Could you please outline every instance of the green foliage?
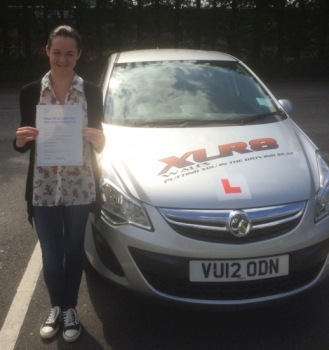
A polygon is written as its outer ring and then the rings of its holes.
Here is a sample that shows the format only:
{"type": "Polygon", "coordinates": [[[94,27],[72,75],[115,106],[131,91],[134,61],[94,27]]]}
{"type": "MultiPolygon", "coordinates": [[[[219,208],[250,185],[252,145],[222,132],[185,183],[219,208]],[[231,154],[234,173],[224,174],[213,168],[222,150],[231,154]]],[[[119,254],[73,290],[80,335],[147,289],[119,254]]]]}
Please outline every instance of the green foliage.
{"type": "Polygon", "coordinates": [[[67,23],[77,28],[83,39],[83,56],[77,67],[82,76],[94,81],[99,80],[105,59],[111,52],[144,48],[194,48],[227,52],[245,61],[250,62],[265,75],[279,76],[317,75],[328,78],[329,46],[329,0],[131,0],[0,0],[0,83],[9,82],[25,82],[39,77],[49,68],[44,52],[47,37],[51,29],[60,24],[67,23]]]}

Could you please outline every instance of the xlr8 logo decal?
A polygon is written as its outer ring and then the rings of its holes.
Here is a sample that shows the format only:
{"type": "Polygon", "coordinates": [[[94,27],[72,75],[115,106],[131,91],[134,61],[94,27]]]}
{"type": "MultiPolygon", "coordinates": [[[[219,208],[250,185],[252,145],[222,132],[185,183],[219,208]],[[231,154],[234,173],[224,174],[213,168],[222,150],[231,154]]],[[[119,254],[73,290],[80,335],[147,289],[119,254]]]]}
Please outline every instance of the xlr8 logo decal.
{"type": "Polygon", "coordinates": [[[222,158],[228,157],[232,157],[236,153],[241,154],[245,154],[255,152],[271,150],[276,149],[279,147],[276,140],[272,138],[262,138],[260,139],[251,140],[248,144],[244,142],[237,142],[218,146],[219,154],[214,156],[208,157],[207,154],[206,149],[201,149],[187,152],[181,157],[172,156],[165,158],[159,160],[166,164],[167,164],[159,174],[159,175],[163,175],[169,172],[173,168],[180,169],[200,163],[202,163],[222,158]],[[187,160],[191,155],[193,159],[193,163],[191,160],[187,160]]]}

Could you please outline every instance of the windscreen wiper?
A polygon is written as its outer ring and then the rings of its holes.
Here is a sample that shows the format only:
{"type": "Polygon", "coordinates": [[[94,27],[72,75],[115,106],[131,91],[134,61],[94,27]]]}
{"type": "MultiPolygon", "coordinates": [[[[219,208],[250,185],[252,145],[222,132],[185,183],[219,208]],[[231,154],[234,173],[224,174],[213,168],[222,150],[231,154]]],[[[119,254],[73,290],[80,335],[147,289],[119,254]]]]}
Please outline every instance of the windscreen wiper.
{"type": "Polygon", "coordinates": [[[170,127],[174,126],[181,127],[196,126],[213,124],[230,125],[239,125],[241,122],[241,120],[233,119],[166,119],[162,120],[158,120],[148,121],[137,123],[132,124],[132,126],[137,127],[142,127],[146,126],[155,127],[170,127]]]}
{"type": "Polygon", "coordinates": [[[249,116],[239,120],[239,122],[241,125],[245,125],[253,122],[256,121],[264,119],[270,116],[279,115],[281,118],[282,121],[284,116],[285,115],[283,111],[281,110],[279,111],[255,115],[249,116]]]}
{"type": "Polygon", "coordinates": [[[143,127],[147,126],[152,127],[170,127],[174,125],[185,123],[188,120],[184,119],[160,119],[156,120],[149,120],[138,122],[132,123],[131,126],[136,127],[143,127]]]}

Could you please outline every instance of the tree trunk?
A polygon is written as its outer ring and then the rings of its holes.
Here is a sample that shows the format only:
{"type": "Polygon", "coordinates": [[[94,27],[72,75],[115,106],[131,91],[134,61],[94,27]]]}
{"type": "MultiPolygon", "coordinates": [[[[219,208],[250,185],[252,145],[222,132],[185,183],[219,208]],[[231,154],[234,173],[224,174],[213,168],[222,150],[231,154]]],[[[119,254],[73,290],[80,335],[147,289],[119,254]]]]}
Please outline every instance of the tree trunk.
{"type": "Polygon", "coordinates": [[[24,52],[25,60],[28,62],[32,61],[31,60],[31,38],[29,20],[30,17],[27,3],[23,0],[22,3],[23,16],[22,21],[24,40],[24,52]]]}
{"type": "Polygon", "coordinates": [[[210,46],[212,50],[214,50],[216,45],[217,35],[217,13],[217,0],[213,0],[212,2],[211,13],[211,25],[210,42],[210,46]]]}
{"type": "Polygon", "coordinates": [[[122,0],[115,0],[115,37],[116,35],[115,42],[115,47],[117,51],[121,51],[122,45],[122,25],[121,27],[122,19],[122,0]]]}
{"type": "Polygon", "coordinates": [[[3,48],[2,55],[5,62],[9,62],[10,60],[10,38],[9,33],[8,12],[8,4],[7,0],[2,0],[0,6],[0,22],[2,37],[3,48]]]}
{"type": "MultiPolygon", "coordinates": [[[[74,0],[75,9],[74,13],[74,17],[76,21],[75,27],[80,29],[80,24],[82,24],[82,19],[81,21],[82,15],[82,5],[81,1],[83,0],[74,0]]],[[[46,1],[48,0],[44,0],[46,1]]]]}
{"type": "Polygon", "coordinates": [[[287,0],[278,0],[277,20],[278,32],[278,37],[277,55],[277,59],[278,61],[282,61],[284,54],[284,43],[285,23],[285,12],[286,4],[287,0]]]}
{"type": "Polygon", "coordinates": [[[47,0],[43,0],[43,18],[44,28],[45,42],[47,42],[50,30],[49,29],[49,18],[48,20],[49,14],[49,1],[47,0]]]}
{"type": "Polygon", "coordinates": [[[299,61],[301,57],[301,48],[303,44],[304,40],[305,16],[305,0],[298,0],[298,6],[296,9],[296,32],[294,45],[293,50],[293,56],[295,61],[299,61]]]}
{"type": "Polygon", "coordinates": [[[201,10],[201,0],[196,0],[195,20],[195,29],[194,42],[194,46],[196,49],[200,49],[201,39],[201,17],[202,19],[201,10]]]}
{"type": "Polygon", "coordinates": [[[174,48],[179,48],[180,46],[180,4],[180,0],[175,0],[174,20],[174,48]]]}
{"type": "Polygon", "coordinates": [[[59,6],[60,20],[63,21],[64,19],[64,0],[60,0],[59,2],[59,6]]]}
{"type": "Polygon", "coordinates": [[[238,0],[232,0],[231,4],[230,17],[229,29],[228,38],[228,52],[231,54],[235,55],[237,51],[236,44],[236,22],[237,10],[238,0]]]}
{"type": "Polygon", "coordinates": [[[161,22],[160,11],[159,0],[154,0],[155,13],[154,17],[155,25],[155,33],[156,37],[155,40],[156,48],[160,48],[161,46],[161,41],[160,43],[161,37],[160,38],[161,28],[161,22]]]}
{"type": "Polygon", "coordinates": [[[138,0],[137,3],[137,48],[140,49],[142,48],[143,44],[143,0],[138,0]]]}
{"type": "Polygon", "coordinates": [[[263,41],[264,30],[265,26],[265,14],[267,6],[267,2],[263,0],[257,0],[255,1],[256,5],[255,11],[254,26],[253,36],[252,53],[252,58],[255,60],[259,60],[261,57],[263,41]]]}
{"type": "Polygon", "coordinates": [[[329,5],[328,0],[321,0],[320,3],[320,12],[321,16],[318,17],[321,18],[320,42],[318,54],[319,58],[323,59],[327,56],[329,52],[328,48],[329,44],[329,5]]]}
{"type": "Polygon", "coordinates": [[[103,53],[103,0],[97,0],[96,3],[96,25],[97,45],[97,55],[98,57],[102,57],[103,53]]]}

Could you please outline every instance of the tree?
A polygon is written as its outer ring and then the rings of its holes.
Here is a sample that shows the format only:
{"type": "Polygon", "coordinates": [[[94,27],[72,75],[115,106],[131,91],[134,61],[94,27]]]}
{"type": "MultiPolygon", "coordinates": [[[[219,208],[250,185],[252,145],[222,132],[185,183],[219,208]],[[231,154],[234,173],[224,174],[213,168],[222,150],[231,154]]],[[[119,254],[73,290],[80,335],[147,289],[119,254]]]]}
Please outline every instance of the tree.
{"type": "Polygon", "coordinates": [[[24,37],[24,52],[25,60],[28,62],[32,61],[31,60],[31,42],[30,21],[30,14],[27,2],[23,0],[21,0],[22,12],[22,30],[24,37]]]}
{"type": "Polygon", "coordinates": [[[306,22],[305,19],[305,4],[306,6],[305,0],[295,0],[296,9],[295,22],[295,31],[294,35],[293,52],[293,57],[295,61],[299,61],[301,57],[301,50],[303,43],[304,45],[305,34],[304,34],[306,22]]]}
{"type": "Polygon", "coordinates": [[[240,0],[232,0],[231,2],[231,6],[229,20],[228,41],[228,49],[229,53],[234,54],[232,55],[236,54],[237,50],[236,33],[237,14],[238,10],[238,1],[240,0]]]}
{"type": "Polygon", "coordinates": [[[202,17],[201,10],[201,0],[196,0],[195,2],[196,6],[195,13],[194,19],[195,17],[195,25],[194,46],[197,50],[198,49],[200,48],[201,38],[201,25],[200,25],[202,17]]]}
{"type": "Polygon", "coordinates": [[[159,0],[153,0],[154,2],[154,22],[156,37],[156,46],[157,48],[161,47],[161,22],[160,17],[161,19],[160,11],[160,7],[159,0]]]}
{"type": "Polygon", "coordinates": [[[8,11],[8,0],[2,0],[0,3],[0,21],[1,39],[3,50],[2,49],[3,57],[3,58],[5,62],[9,62],[10,60],[10,39],[9,32],[8,11]]]}
{"type": "Polygon", "coordinates": [[[83,37],[84,52],[88,52],[89,57],[101,56],[107,52],[116,50],[155,47],[161,47],[218,49],[219,44],[232,54],[247,59],[252,58],[256,60],[274,58],[282,62],[289,58],[298,61],[307,56],[320,57],[326,65],[325,59],[329,54],[329,0],[323,0],[0,0],[0,53],[2,62],[22,59],[29,61],[42,51],[50,30],[60,23],[67,23],[76,27],[83,37]]]}
{"type": "Polygon", "coordinates": [[[143,44],[143,0],[138,0],[137,3],[137,48],[142,48],[143,44]]]}
{"type": "Polygon", "coordinates": [[[253,29],[252,52],[252,57],[254,60],[258,60],[261,58],[262,50],[263,38],[265,27],[265,17],[268,4],[268,2],[263,0],[255,0],[255,11],[253,29]]]}
{"type": "Polygon", "coordinates": [[[59,8],[60,20],[63,21],[64,19],[64,0],[59,0],[59,5],[58,3],[59,8]]]}
{"type": "Polygon", "coordinates": [[[44,33],[44,35],[45,43],[48,37],[48,33],[50,32],[49,25],[49,1],[45,0],[42,1],[43,13],[43,19],[44,29],[43,27],[44,33]]]}
{"type": "Polygon", "coordinates": [[[320,0],[319,3],[319,9],[318,16],[316,16],[320,19],[319,24],[319,50],[318,52],[319,58],[324,59],[327,55],[328,57],[329,49],[329,4],[328,0],[320,0]]]}
{"type": "Polygon", "coordinates": [[[123,17],[122,0],[115,0],[115,50],[117,51],[121,51],[122,45],[122,25],[123,17]]]}
{"type": "Polygon", "coordinates": [[[217,0],[212,0],[211,3],[211,21],[210,40],[210,45],[211,49],[214,49],[215,47],[216,42],[217,38],[217,0]]]}
{"type": "Polygon", "coordinates": [[[97,48],[97,56],[100,57],[103,55],[103,16],[104,4],[104,0],[96,0],[96,28],[97,48]]]}
{"type": "Polygon", "coordinates": [[[275,4],[277,11],[277,26],[278,30],[277,39],[277,51],[276,56],[278,61],[282,61],[284,53],[284,47],[285,19],[285,12],[287,0],[276,0],[275,4]]]}
{"type": "Polygon", "coordinates": [[[174,19],[174,48],[179,48],[180,46],[180,19],[181,1],[179,0],[175,0],[174,19]]]}

